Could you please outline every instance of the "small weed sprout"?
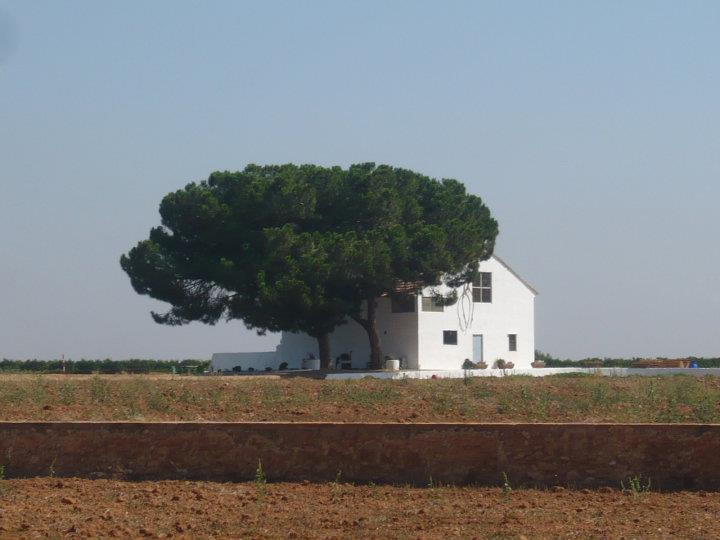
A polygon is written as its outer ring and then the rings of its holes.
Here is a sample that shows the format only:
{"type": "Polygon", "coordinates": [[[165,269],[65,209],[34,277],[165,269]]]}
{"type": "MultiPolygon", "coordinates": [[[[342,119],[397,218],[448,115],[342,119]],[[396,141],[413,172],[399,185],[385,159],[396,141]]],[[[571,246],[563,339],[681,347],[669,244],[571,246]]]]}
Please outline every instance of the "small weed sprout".
{"type": "Polygon", "coordinates": [[[436,498],[440,497],[440,493],[437,492],[435,488],[440,487],[441,487],[441,484],[435,482],[435,481],[431,475],[429,477],[427,486],[429,497],[436,498]]]}
{"type": "Polygon", "coordinates": [[[51,463],[49,467],[49,474],[50,478],[54,478],[56,474],[55,465],[56,462],[56,458],[54,458],[51,463]]]}
{"type": "Polygon", "coordinates": [[[643,479],[642,475],[632,477],[628,478],[628,484],[627,488],[622,480],[621,483],[622,492],[631,494],[635,497],[637,497],[649,492],[650,492],[651,488],[651,479],[648,477],[643,483],[643,479]]]}
{"type": "Polygon", "coordinates": [[[342,471],[338,470],[335,479],[331,483],[332,489],[332,493],[331,498],[334,503],[339,498],[340,492],[341,472],[342,471]]]}
{"type": "Polygon", "coordinates": [[[59,388],[59,396],[60,402],[64,405],[69,405],[76,401],[76,397],[77,385],[72,382],[66,382],[59,388]]]}
{"type": "Polygon", "coordinates": [[[4,465],[0,465],[0,495],[4,494],[6,490],[5,481],[5,467],[4,465]]]}
{"type": "Polygon", "coordinates": [[[255,474],[254,481],[256,488],[258,498],[262,498],[266,493],[267,485],[266,487],[267,481],[262,465],[261,460],[258,460],[258,465],[255,474]]]}
{"type": "Polygon", "coordinates": [[[91,390],[92,402],[96,404],[105,403],[109,398],[109,383],[98,375],[96,373],[91,380],[91,390]]]}
{"type": "Polygon", "coordinates": [[[506,472],[502,472],[502,479],[503,481],[502,486],[503,496],[505,499],[509,498],[512,493],[513,490],[508,478],[506,472]]]}

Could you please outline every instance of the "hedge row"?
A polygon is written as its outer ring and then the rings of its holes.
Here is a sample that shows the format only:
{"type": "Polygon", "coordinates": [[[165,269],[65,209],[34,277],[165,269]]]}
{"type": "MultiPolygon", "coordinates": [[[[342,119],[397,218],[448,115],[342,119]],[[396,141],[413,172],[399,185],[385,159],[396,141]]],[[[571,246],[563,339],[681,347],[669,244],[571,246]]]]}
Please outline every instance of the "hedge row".
{"type": "MultiPolygon", "coordinates": [[[[541,360],[545,362],[546,367],[632,367],[634,363],[642,358],[632,358],[628,359],[622,358],[588,358],[580,360],[565,360],[554,358],[549,354],[536,351],[536,359],[541,360]]],[[[699,368],[716,368],[720,367],[720,358],[701,358],[692,356],[687,358],[691,361],[696,361],[699,368]]]]}
{"type": "Polygon", "coordinates": [[[153,360],[141,359],[113,360],[109,359],[101,360],[19,360],[3,359],[0,363],[0,372],[27,372],[88,374],[93,373],[111,374],[124,373],[173,373],[200,372],[209,369],[210,362],[205,360],[153,360]]]}

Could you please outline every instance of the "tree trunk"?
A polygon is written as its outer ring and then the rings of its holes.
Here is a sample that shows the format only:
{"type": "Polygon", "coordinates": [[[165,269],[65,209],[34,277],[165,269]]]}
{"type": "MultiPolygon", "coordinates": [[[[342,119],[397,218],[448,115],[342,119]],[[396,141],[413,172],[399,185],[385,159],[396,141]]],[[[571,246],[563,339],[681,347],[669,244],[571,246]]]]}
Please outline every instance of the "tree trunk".
{"type": "Polygon", "coordinates": [[[382,352],[379,337],[377,333],[376,322],[376,314],[377,302],[375,298],[372,298],[367,300],[367,324],[365,328],[368,334],[370,346],[370,369],[381,369],[382,365],[381,361],[382,357],[382,352]]]}
{"type": "Polygon", "coordinates": [[[377,333],[376,322],[376,316],[377,302],[375,298],[371,298],[367,300],[367,318],[353,317],[354,320],[364,328],[368,335],[370,347],[369,369],[381,369],[382,365],[382,351],[379,337],[377,333]]]}
{"type": "Polygon", "coordinates": [[[332,361],[331,355],[330,338],[330,333],[326,333],[321,335],[316,338],[318,342],[320,365],[321,369],[325,370],[329,369],[332,361]]]}

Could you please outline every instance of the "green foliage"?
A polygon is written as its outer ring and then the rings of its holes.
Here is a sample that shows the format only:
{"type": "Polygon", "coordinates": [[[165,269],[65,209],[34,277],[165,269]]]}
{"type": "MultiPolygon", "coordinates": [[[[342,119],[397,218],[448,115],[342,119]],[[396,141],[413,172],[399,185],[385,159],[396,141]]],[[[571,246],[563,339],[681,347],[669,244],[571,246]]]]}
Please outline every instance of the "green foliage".
{"type": "Polygon", "coordinates": [[[640,496],[651,491],[651,479],[648,477],[644,482],[641,474],[630,478],[628,478],[628,483],[627,488],[622,480],[621,483],[621,488],[624,493],[629,493],[636,497],[640,496]]]}
{"type": "Polygon", "coordinates": [[[173,366],[176,371],[183,373],[199,373],[208,369],[211,362],[203,360],[147,360],[143,359],[113,360],[109,359],[101,360],[23,360],[1,359],[0,364],[0,372],[29,372],[52,373],[63,373],[63,365],[66,373],[77,374],[87,374],[96,373],[107,374],[130,373],[173,373],[173,366]]]}
{"type": "Polygon", "coordinates": [[[507,498],[511,495],[513,490],[508,478],[506,472],[502,472],[502,485],[503,495],[506,499],[507,498]]]}
{"type": "Polygon", "coordinates": [[[462,183],[448,179],[438,181],[408,170],[367,163],[344,168],[309,165],[248,166],[241,172],[214,172],[206,181],[188,184],[185,188],[167,195],[160,204],[161,226],[151,230],[150,235],[121,257],[121,264],[137,292],[171,304],[169,312],[151,314],[157,323],[177,325],[195,321],[212,324],[223,318],[240,320],[259,331],[302,331],[320,339],[351,316],[368,331],[374,367],[380,367],[379,341],[375,332],[374,299],[384,294],[393,294],[399,281],[417,283],[417,287],[469,283],[477,271],[477,262],[492,255],[498,225],[480,198],[467,193],[462,183]]]}
{"type": "Polygon", "coordinates": [[[338,470],[335,478],[331,483],[332,491],[331,499],[334,503],[340,498],[341,492],[341,474],[342,476],[341,470],[338,470]]]}
{"type": "Polygon", "coordinates": [[[263,469],[261,460],[258,460],[258,464],[256,470],[254,478],[254,482],[258,498],[261,498],[265,496],[267,488],[267,479],[263,469]]]}
{"type": "Polygon", "coordinates": [[[707,358],[689,357],[689,361],[696,361],[699,368],[715,368],[720,367],[720,358],[707,358]]]}
{"type": "MultiPolygon", "coordinates": [[[[544,361],[547,367],[626,367],[632,367],[634,363],[642,359],[638,358],[602,358],[596,357],[577,360],[571,360],[555,358],[549,354],[539,351],[535,351],[535,359],[544,361]]],[[[710,358],[688,357],[688,360],[697,362],[699,368],[720,368],[720,358],[710,358]]]]}

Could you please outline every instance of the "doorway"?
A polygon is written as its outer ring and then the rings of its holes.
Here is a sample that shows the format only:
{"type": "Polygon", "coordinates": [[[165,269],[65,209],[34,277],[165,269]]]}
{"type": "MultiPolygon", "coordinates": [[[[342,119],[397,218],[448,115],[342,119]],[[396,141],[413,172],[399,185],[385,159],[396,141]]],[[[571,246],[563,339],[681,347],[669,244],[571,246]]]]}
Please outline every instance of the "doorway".
{"type": "Polygon", "coordinates": [[[483,335],[473,335],[473,362],[478,363],[483,361],[483,335]]]}

